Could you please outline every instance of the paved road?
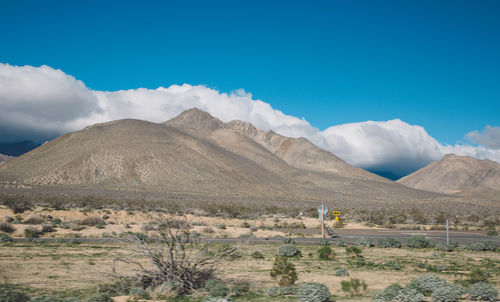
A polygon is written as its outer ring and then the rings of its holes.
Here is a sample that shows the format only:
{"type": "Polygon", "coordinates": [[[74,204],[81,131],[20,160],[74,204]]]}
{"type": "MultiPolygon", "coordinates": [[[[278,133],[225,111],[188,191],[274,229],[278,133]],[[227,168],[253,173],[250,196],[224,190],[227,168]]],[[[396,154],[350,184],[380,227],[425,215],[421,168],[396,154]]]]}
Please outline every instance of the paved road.
{"type": "MultiPolygon", "coordinates": [[[[422,235],[434,242],[446,242],[446,231],[425,231],[403,230],[381,229],[334,229],[339,234],[339,238],[326,238],[330,241],[335,241],[341,238],[348,243],[352,243],[361,238],[367,238],[376,242],[379,238],[390,237],[405,242],[409,238],[416,235],[422,235]]],[[[463,245],[469,244],[473,242],[480,242],[490,240],[496,242],[500,247],[500,237],[489,237],[480,232],[450,231],[449,236],[450,241],[456,241],[463,245]]],[[[252,244],[277,244],[282,243],[282,239],[278,238],[249,238],[245,239],[237,238],[203,238],[203,242],[227,243],[244,242],[252,244]]],[[[77,238],[76,240],[80,242],[98,243],[103,242],[126,242],[126,239],[116,238],[77,238]]],[[[32,241],[39,242],[70,242],[76,239],[68,238],[37,238],[32,241]]],[[[293,238],[297,244],[314,244],[318,242],[318,238],[293,238]]],[[[13,238],[17,242],[26,242],[27,238],[13,238]]]]}

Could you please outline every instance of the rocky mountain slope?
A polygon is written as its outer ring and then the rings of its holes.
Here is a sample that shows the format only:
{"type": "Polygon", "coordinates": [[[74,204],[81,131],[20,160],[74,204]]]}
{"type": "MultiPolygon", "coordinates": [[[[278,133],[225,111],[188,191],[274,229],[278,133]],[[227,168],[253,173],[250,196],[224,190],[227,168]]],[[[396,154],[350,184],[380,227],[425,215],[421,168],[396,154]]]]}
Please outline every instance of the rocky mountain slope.
{"type": "Polygon", "coordinates": [[[500,200],[500,164],[490,160],[481,160],[465,156],[458,156],[453,154],[449,154],[444,156],[441,160],[434,162],[423,168],[413,173],[398,180],[398,183],[414,188],[430,191],[472,197],[500,200]]]}
{"type": "Polygon", "coordinates": [[[91,126],[79,131],[67,134],[49,142],[0,167],[0,180],[20,182],[29,185],[50,186],[144,192],[163,192],[210,196],[239,197],[263,199],[321,200],[338,198],[338,191],[342,192],[342,198],[354,201],[374,201],[410,200],[435,197],[439,194],[412,189],[349,165],[334,155],[317,147],[305,139],[287,138],[272,132],[260,130],[248,123],[237,121],[225,123],[198,109],[191,109],[164,123],[154,123],[137,120],[120,120],[91,126]]]}
{"type": "Polygon", "coordinates": [[[13,158],[13,157],[7,155],[1,154],[0,155],[0,165],[4,164],[4,163],[13,158]]]}

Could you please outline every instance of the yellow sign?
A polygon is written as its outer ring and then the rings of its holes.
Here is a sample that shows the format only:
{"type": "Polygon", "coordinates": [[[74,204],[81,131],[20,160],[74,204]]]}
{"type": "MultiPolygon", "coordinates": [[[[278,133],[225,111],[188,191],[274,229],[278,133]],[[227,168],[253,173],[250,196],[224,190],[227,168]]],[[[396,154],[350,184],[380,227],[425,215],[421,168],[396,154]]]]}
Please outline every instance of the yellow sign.
{"type": "Polygon", "coordinates": [[[340,215],[340,211],[334,211],[333,214],[335,216],[339,216],[340,215]]]}
{"type": "Polygon", "coordinates": [[[337,216],[335,216],[335,220],[338,221],[339,221],[339,217],[337,216]]]}

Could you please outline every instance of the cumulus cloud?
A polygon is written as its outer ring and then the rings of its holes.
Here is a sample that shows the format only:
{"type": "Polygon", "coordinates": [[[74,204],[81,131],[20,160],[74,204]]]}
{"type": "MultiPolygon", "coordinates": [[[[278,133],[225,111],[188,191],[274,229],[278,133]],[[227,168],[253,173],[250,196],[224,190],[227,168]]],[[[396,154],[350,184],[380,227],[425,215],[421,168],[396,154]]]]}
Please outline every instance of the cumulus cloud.
{"type": "Polygon", "coordinates": [[[469,132],[466,136],[471,142],[488,147],[494,149],[500,149],[500,127],[496,127],[486,126],[482,132],[475,131],[469,132]]]}
{"type": "Polygon", "coordinates": [[[162,122],[174,117],[183,111],[195,107],[206,111],[225,122],[237,119],[247,121],[264,130],[272,130],[283,135],[293,137],[305,137],[320,147],[332,152],[352,165],[378,171],[386,171],[401,176],[441,158],[444,154],[453,153],[481,158],[487,158],[500,162],[500,146],[498,139],[498,127],[487,127],[483,133],[472,132],[468,134],[469,139],[484,146],[458,145],[442,145],[428,134],[423,127],[409,124],[398,119],[386,121],[370,121],[333,126],[323,131],[311,126],[306,120],[285,114],[260,100],[254,100],[252,94],[240,89],[230,93],[225,93],[200,85],[195,86],[187,84],[151,89],[138,89],[114,91],[97,91],[87,88],[84,83],[65,73],[47,66],[35,67],[0,64],[0,141],[16,138],[40,140],[67,132],[81,129],[91,124],[126,118],[134,118],[157,122],[162,122]]]}

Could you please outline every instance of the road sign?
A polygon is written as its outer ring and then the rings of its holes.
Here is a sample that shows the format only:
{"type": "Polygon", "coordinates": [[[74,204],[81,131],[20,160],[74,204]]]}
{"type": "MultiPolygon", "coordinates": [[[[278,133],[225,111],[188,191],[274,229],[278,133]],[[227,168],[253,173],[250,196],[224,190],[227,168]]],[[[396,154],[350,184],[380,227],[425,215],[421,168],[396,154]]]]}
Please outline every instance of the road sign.
{"type": "Polygon", "coordinates": [[[335,216],[339,216],[340,215],[340,211],[333,211],[333,215],[335,216]]]}
{"type": "Polygon", "coordinates": [[[338,216],[335,216],[335,221],[339,221],[339,220],[338,216]]]}

